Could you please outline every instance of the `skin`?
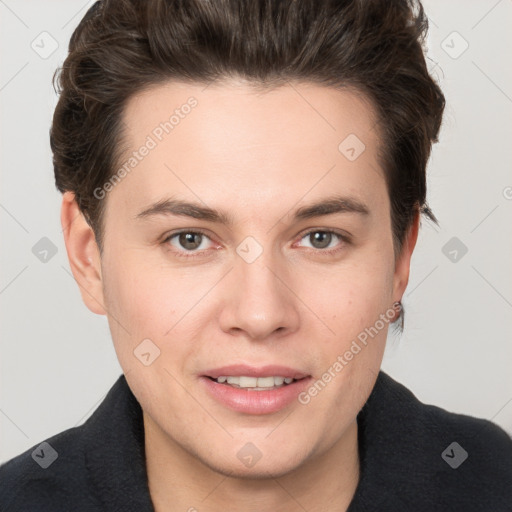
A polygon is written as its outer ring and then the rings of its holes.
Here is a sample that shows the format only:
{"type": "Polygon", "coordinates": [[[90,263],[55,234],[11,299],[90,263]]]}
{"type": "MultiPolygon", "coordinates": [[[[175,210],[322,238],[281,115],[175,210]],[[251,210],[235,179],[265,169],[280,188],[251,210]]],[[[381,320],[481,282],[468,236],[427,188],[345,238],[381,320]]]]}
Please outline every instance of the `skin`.
{"type": "Polygon", "coordinates": [[[88,309],[108,317],[115,349],[129,385],[144,410],[148,480],[156,511],[190,510],[307,511],[347,510],[359,480],[356,416],[370,394],[382,362],[388,324],[305,406],[296,400],[282,411],[258,416],[234,412],[207,395],[198,378],[208,369],[240,362],[252,365],[281,364],[303,371],[317,380],[349,348],[353,340],[401,298],[408,283],[410,260],[417,238],[419,219],[417,215],[396,258],[393,249],[389,196],[378,158],[379,138],[373,106],[356,92],[308,84],[288,84],[262,94],[240,80],[208,85],[171,83],[151,88],[131,98],[124,111],[128,153],[140,147],[154,128],[193,95],[199,103],[106,197],[104,249],[100,255],[93,233],[79,211],[72,193],[63,194],[62,219],[70,265],[88,309]],[[137,219],[137,214],[156,202],[171,197],[225,210],[233,219],[232,226],[171,214],[137,219]],[[335,195],[353,197],[367,206],[368,214],[345,212],[294,221],[293,212],[298,208],[335,195]],[[177,237],[163,241],[177,229],[204,230],[207,234],[191,259],[177,237]],[[337,146],[350,134],[355,134],[367,147],[355,161],[349,161],[337,146]],[[132,352],[146,338],[159,347],[161,355],[146,367],[132,352]],[[256,239],[264,252],[249,264],[235,250],[248,235],[256,239]],[[253,467],[246,467],[236,455],[250,441],[263,455],[253,467]],[[334,235],[325,249],[308,232],[336,230],[350,238],[348,242],[334,235]]]}

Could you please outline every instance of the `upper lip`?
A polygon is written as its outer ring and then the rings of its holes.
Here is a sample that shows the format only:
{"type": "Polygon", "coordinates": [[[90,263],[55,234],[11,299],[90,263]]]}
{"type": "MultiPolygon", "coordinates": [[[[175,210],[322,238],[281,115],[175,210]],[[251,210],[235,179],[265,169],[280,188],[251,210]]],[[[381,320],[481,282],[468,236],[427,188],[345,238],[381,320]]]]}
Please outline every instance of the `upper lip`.
{"type": "Polygon", "coordinates": [[[279,365],[268,365],[257,367],[244,364],[237,364],[233,365],[225,366],[205,371],[204,375],[215,379],[221,376],[238,376],[261,377],[279,376],[287,378],[300,379],[310,376],[309,375],[296,369],[279,365]]]}

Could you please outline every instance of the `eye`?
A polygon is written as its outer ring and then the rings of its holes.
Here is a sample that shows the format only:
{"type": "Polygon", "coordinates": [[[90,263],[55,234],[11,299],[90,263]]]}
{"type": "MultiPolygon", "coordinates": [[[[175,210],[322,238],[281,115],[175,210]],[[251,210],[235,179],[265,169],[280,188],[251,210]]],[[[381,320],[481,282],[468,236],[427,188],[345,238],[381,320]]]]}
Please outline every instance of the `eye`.
{"type": "MultiPolygon", "coordinates": [[[[210,239],[205,233],[198,231],[182,231],[169,235],[163,242],[164,244],[168,244],[175,248],[177,253],[194,253],[209,249],[208,242],[210,239]]],[[[182,254],[187,258],[188,254],[182,254]]]]}
{"type": "Polygon", "coordinates": [[[328,230],[320,230],[312,230],[308,232],[302,236],[301,240],[308,240],[312,244],[308,247],[315,249],[323,250],[325,252],[333,252],[340,249],[335,246],[340,245],[335,242],[343,241],[348,243],[347,237],[341,234],[328,230]],[[328,250],[327,251],[324,249],[330,249],[334,247],[334,251],[328,250]]]}
{"type": "MultiPolygon", "coordinates": [[[[201,256],[203,252],[207,252],[211,247],[212,242],[206,233],[199,231],[184,230],[179,232],[172,233],[163,240],[162,244],[172,246],[172,251],[176,256],[188,258],[192,257],[201,256]]],[[[323,253],[331,254],[343,249],[346,244],[351,243],[348,236],[331,230],[315,229],[303,234],[299,241],[305,240],[310,242],[309,247],[317,250],[323,253]]]]}

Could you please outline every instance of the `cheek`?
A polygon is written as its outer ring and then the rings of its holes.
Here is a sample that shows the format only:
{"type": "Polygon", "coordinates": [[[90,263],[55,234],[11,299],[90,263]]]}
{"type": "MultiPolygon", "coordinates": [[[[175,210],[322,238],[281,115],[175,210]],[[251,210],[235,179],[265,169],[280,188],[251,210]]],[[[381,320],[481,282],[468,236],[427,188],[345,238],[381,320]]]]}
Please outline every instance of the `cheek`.
{"type": "Polygon", "coordinates": [[[334,332],[333,336],[342,341],[355,336],[378,319],[380,314],[385,313],[391,305],[391,300],[393,285],[393,269],[392,262],[382,254],[381,257],[372,258],[371,264],[364,263],[362,258],[357,262],[316,273],[314,281],[301,279],[299,296],[304,297],[304,301],[334,332]]]}
{"type": "Polygon", "coordinates": [[[138,363],[133,356],[134,349],[144,340],[149,339],[159,348],[160,355],[152,367],[157,368],[162,365],[169,368],[181,366],[194,347],[192,343],[183,343],[183,340],[195,339],[202,330],[201,313],[205,322],[208,318],[208,301],[202,299],[210,287],[209,277],[195,269],[178,269],[169,267],[143,256],[142,251],[122,251],[122,265],[113,265],[105,270],[104,286],[108,300],[109,321],[115,348],[123,368],[129,368],[134,364],[138,368],[138,363]]]}
{"type": "Polygon", "coordinates": [[[357,282],[353,283],[351,289],[351,295],[348,301],[347,307],[344,311],[345,315],[345,320],[352,327],[350,336],[355,337],[361,332],[375,323],[377,319],[391,307],[390,299],[392,290],[392,282],[385,273],[381,274],[371,272],[366,275],[360,276],[357,282]]]}
{"type": "Polygon", "coordinates": [[[104,292],[114,344],[119,356],[133,351],[135,347],[145,339],[151,339],[159,348],[163,348],[162,342],[165,338],[165,334],[171,329],[176,320],[177,312],[180,308],[180,303],[183,299],[183,295],[179,290],[179,284],[171,273],[159,270],[157,266],[149,264],[145,259],[137,257],[138,251],[133,254],[126,250],[121,258],[115,258],[121,264],[110,264],[105,268],[104,279],[104,292]]]}
{"type": "MultiPolygon", "coordinates": [[[[153,325],[153,331],[156,327],[155,320],[164,323],[166,316],[170,316],[172,301],[176,294],[171,292],[171,280],[163,273],[158,273],[144,265],[144,262],[124,258],[122,265],[110,267],[104,280],[108,302],[107,306],[110,313],[131,326],[130,333],[135,329],[139,331],[145,329],[146,325],[153,325]]],[[[144,334],[142,331],[137,334],[144,334]]]]}

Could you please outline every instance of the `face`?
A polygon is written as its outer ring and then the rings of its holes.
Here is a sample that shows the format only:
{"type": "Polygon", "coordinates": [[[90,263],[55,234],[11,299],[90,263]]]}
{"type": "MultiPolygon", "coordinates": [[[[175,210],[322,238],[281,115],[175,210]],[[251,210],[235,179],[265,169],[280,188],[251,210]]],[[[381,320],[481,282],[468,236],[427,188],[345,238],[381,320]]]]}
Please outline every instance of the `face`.
{"type": "Polygon", "coordinates": [[[107,187],[103,252],[101,258],[101,292],[116,351],[130,387],[143,408],[146,428],[166,440],[169,446],[222,473],[243,476],[284,475],[320,457],[343,441],[371,390],[380,367],[394,300],[399,300],[407,283],[410,252],[406,243],[403,256],[394,259],[389,200],[384,175],[378,161],[379,138],[373,107],[355,92],[307,84],[287,85],[262,93],[241,82],[225,82],[207,86],[174,83],[155,87],[133,97],[125,109],[126,139],[125,171],[107,187]]]}

